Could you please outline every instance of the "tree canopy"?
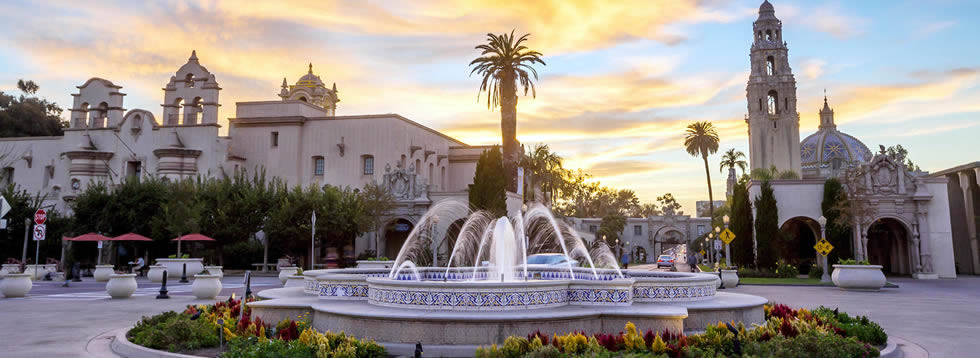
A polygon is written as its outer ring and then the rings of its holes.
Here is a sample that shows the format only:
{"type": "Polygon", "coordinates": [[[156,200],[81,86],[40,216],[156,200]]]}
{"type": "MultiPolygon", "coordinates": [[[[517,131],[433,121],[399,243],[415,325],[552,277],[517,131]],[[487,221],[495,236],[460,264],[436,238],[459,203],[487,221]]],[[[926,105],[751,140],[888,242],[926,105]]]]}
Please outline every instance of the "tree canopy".
{"type": "Polygon", "coordinates": [[[0,137],[51,136],[63,136],[63,129],[68,127],[68,123],[60,117],[63,111],[56,103],[50,102],[45,99],[36,97],[36,94],[40,87],[33,81],[20,79],[16,85],[22,93],[18,96],[0,91],[0,137]]]}

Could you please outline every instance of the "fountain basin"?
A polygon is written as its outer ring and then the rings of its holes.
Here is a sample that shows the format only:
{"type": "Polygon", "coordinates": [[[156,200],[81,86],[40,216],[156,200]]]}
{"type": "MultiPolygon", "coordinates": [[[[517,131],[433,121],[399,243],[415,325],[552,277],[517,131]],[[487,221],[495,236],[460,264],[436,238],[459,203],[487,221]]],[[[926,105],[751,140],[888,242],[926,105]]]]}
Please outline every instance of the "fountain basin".
{"type": "Polygon", "coordinates": [[[637,302],[681,302],[707,300],[716,295],[717,276],[709,274],[670,272],[628,271],[628,275],[636,280],[633,286],[633,300],[637,302]]]}

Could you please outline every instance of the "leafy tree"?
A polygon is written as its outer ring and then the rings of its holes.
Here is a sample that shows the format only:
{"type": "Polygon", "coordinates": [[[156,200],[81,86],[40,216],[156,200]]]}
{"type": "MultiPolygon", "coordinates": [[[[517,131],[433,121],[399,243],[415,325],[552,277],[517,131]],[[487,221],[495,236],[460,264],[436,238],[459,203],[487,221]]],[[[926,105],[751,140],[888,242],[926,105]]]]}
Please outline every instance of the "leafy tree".
{"type": "Polygon", "coordinates": [[[637,206],[631,208],[630,213],[630,217],[646,217],[658,215],[661,213],[655,203],[644,203],[637,206]]]}
{"type": "Polygon", "coordinates": [[[627,222],[627,218],[621,214],[613,213],[603,217],[599,228],[596,233],[596,240],[605,238],[605,243],[611,248],[622,248],[619,244],[620,239],[627,222]]]}
{"type": "Polygon", "coordinates": [[[537,190],[540,190],[541,195],[546,195],[548,199],[553,200],[568,187],[566,177],[568,172],[564,168],[562,162],[563,158],[556,153],[551,151],[547,144],[536,144],[528,156],[522,156],[521,166],[525,168],[526,172],[528,191],[531,195],[526,195],[527,200],[532,200],[544,203],[546,198],[538,198],[534,196],[538,194],[537,190]]]}
{"type": "MultiPolygon", "coordinates": [[[[163,204],[161,215],[155,218],[155,223],[158,232],[169,233],[163,238],[167,240],[200,231],[202,214],[205,209],[204,203],[198,199],[198,191],[193,180],[184,180],[169,183],[168,199],[163,204]]],[[[184,244],[178,241],[178,254],[182,254],[184,244]]]]}
{"type": "Polygon", "coordinates": [[[361,191],[361,196],[364,203],[364,214],[362,217],[364,221],[364,227],[368,229],[374,236],[374,246],[376,253],[376,257],[380,257],[381,253],[377,249],[380,244],[380,231],[396,207],[395,198],[386,187],[372,180],[364,186],[361,191]]]}
{"type": "Polygon", "coordinates": [[[733,190],[733,195],[731,201],[732,212],[730,224],[730,228],[737,237],[731,244],[732,262],[741,267],[744,267],[755,264],[752,235],[753,229],[753,217],[751,204],[746,183],[743,181],[736,184],[733,190]]]}
{"type": "Polygon", "coordinates": [[[904,160],[904,163],[908,171],[921,171],[920,167],[915,164],[907,157],[908,151],[899,144],[897,145],[888,147],[886,150],[887,154],[900,160],[904,160]]]}
{"type": "Polygon", "coordinates": [[[481,209],[490,212],[494,217],[498,217],[506,215],[506,204],[505,189],[507,184],[507,180],[503,170],[503,163],[499,147],[495,146],[482,153],[477,163],[474,179],[469,191],[469,203],[475,209],[481,209]]]}
{"type": "Polygon", "coordinates": [[[498,35],[487,33],[487,43],[476,46],[476,50],[481,50],[481,56],[470,62],[472,69],[470,75],[476,73],[483,77],[479,92],[488,91],[487,104],[489,109],[500,106],[503,153],[503,168],[507,170],[498,173],[504,173],[508,190],[516,192],[516,169],[519,162],[519,155],[516,137],[516,124],[517,88],[523,87],[525,96],[531,91],[532,97],[537,97],[533,81],[538,78],[534,63],[546,65],[540,58],[543,54],[531,50],[524,45],[530,34],[515,37],[513,30],[509,35],[505,33],[498,35]]]}
{"type": "Polygon", "coordinates": [[[826,181],[824,187],[824,196],[821,206],[823,215],[827,220],[825,231],[826,238],[835,248],[828,257],[828,262],[833,263],[837,262],[841,258],[848,259],[853,258],[851,225],[841,223],[839,219],[843,216],[842,210],[842,206],[846,205],[847,200],[847,195],[841,182],[835,178],[831,178],[826,181]]]}
{"type": "Polygon", "coordinates": [[[661,210],[664,215],[683,215],[683,212],[678,210],[682,207],[676,200],[671,193],[667,193],[663,195],[656,198],[660,205],[661,210]]]}
{"type": "Polygon", "coordinates": [[[258,171],[251,176],[244,170],[238,170],[231,178],[207,178],[199,177],[196,183],[198,196],[198,200],[201,204],[200,228],[202,233],[213,238],[217,241],[215,248],[219,265],[224,265],[224,247],[247,241],[254,233],[260,230],[267,205],[265,194],[267,187],[264,171],[258,171]]]}
{"type": "Polygon", "coordinates": [[[781,171],[773,164],[769,169],[759,168],[753,169],[750,175],[751,179],[757,180],[761,180],[765,181],[779,179],[800,179],[799,174],[791,170],[781,171]]]}
{"type": "MultiPolygon", "coordinates": [[[[10,205],[11,209],[5,217],[8,222],[7,230],[0,230],[0,234],[3,239],[0,243],[1,252],[6,256],[20,259],[23,253],[25,232],[30,235],[28,231],[33,228],[33,221],[25,227],[25,218],[33,219],[36,210],[44,207],[45,196],[38,194],[32,195],[16,184],[12,183],[2,188],[0,192],[10,205]]],[[[32,262],[34,257],[29,254],[33,252],[34,241],[28,239],[28,257],[32,262]]],[[[49,233],[47,236],[50,240],[56,237],[49,233]]],[[[48,212],[53,211],[48,208],[48,212]]]]}
{"type": "Polygon", "coordinates": [[[17,84],[18,89],[24,93],[17,97],[0,91],[0,137],[49,136],[63,136],[63,129],[68,127],[68,122],[61,119],[62,110],[55,102],[49,102],[45,99],[39,99],[35,95],[39,87],[34,81],[20,79],[17,84]]]}
{"type": "MultiPolygon", "coordinates": [[[[713,203],[713,197],[708,160],[708,155],[716,153],[719,146],[719,138],[717,132],[711,123],[706,121],[701,121],[690,124],[686,129],[684,145],[688,153],[693,156],[699,156],[703,159],[707,180],[709,196],[709,202],[713,203]]],[[[713,205],[709,205],[709,217],[713,217],[714,209],[713,205]]]]}
{"type": "Polygon", "coordinates": [[[755,199],[756,214],[759,216],[755,222],[755,228],[758,254],[757,261],[758,266],[764,268],[770,268],[775,267],[777,260],[777,254],[776,247],[781,239],[778,223],[778,211],[777,204],[771,184],[767,181],[763,181],[761,188],[761,195],[755,199]]]}

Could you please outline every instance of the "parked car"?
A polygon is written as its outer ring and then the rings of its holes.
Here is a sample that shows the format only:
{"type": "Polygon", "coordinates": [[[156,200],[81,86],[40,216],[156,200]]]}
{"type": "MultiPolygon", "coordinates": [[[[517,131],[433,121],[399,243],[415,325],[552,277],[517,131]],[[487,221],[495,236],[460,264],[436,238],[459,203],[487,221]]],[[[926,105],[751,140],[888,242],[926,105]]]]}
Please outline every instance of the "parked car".
{"type": "Polygon", "coordinates": [[[527,257],[527,261],[528,265],[561,266],[566,266],[570,262],[572,266],[577,267],[579,266],[579,261],[572,259],[565,255],[560,253],[543,253],[541,254],[535,254],[527,257]]]}
{"type": "Polygon", "coordinates": [[[674,265],[674,257],[670,255],[662,255],[658,257],[657,264],[656,264],[658,268],[664,266],[669,267],[673,267],[674,265]]]}

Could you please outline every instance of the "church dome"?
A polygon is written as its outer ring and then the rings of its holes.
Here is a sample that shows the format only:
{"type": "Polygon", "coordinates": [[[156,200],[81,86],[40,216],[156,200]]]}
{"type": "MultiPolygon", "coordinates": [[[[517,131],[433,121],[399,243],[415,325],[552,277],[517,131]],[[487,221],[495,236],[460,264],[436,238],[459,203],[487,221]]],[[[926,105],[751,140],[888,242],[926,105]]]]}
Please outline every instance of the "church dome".
{"type": "Polygon", "coordinates": [[[768,12],[772,13],[774,12],[774,8],[772,4],[767,1],[769,0],[765,0],[760,6],[759,13],[768,12]]]}
{"type": "Polygon", "coordinates": [[[296,86],[309,87],[326,87],[322,81],[319,76],[313,74],[312,67],[310,63],[308,73],[304,75],[297,81],[296,86]]]}
{"type": "Polygon", "coordinates": [[[805,138],[800,144],[801,158],[801,163],[804,169],[811,168],[817,169],[834,167],[834,163],[836,159],[840,160],[835,169],[839,168],[844,163],[869,161],[872,157],[872,153],[866,145],[856,138],[837,129],[833,117],[833,111],[829,106],[825,97],[824,106],[820,112],[821,124],[817,132],[805,138]]]}

